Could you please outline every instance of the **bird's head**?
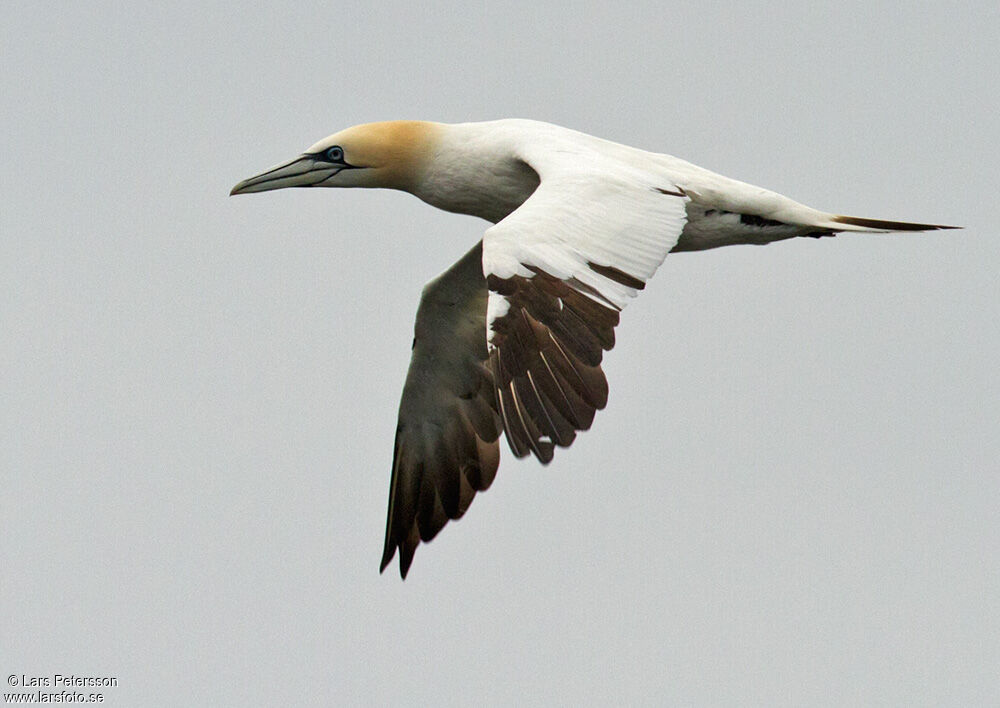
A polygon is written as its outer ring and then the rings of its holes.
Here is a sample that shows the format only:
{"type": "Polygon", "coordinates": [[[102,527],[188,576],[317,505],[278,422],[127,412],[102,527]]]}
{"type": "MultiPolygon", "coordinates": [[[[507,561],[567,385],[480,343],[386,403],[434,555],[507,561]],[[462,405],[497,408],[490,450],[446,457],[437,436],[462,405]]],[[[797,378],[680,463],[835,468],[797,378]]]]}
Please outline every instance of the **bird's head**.
{"type": "Polygon", "coordinates": [[[418,121],[390,121],[355,126],[334,134],[316,143],[297,157],[238,183],[231,191],[231,195],[273,190],[289,187],[378,187],[410,190],[417,181],[435,146],[438,126],[433,123],[418,121]]]}

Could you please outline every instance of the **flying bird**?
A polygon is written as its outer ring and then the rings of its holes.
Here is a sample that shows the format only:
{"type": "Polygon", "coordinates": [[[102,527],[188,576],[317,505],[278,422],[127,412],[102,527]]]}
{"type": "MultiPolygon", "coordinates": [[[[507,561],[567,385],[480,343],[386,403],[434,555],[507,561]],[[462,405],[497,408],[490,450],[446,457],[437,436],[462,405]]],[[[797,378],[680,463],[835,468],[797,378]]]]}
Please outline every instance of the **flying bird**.
{"type": "Polygon", "coordinates": [[[322,139],[295,158],[236,184],[231,195],[294,187],[357,187],[401,189],[442,210],[481,217],[491,223],[479,243],[423,290],[417,314],[411,360],[400,403],[393,456],[382,572],[399,550],[401,576],[405,579],[418,543],[430,541],[450,520],[462,517],[477,491],[487,490],[496,475],[502,432],[516,458],[532,454],[544,464],[552,460],[555,447],[568,447],[607,402],[608,386],[601,367],[603,352],[613,348],[620,310],[642,289],[669,252],[705,250],[734,244],[764,244],[796,237],[826,237],[841,232],[924,231],[957,227],[852,217],[816,210],[771,191],[722,176],[670,155],[648,152],[547,123],[519,119],[457,124],[396,120],[355,126],[322,139]]]}

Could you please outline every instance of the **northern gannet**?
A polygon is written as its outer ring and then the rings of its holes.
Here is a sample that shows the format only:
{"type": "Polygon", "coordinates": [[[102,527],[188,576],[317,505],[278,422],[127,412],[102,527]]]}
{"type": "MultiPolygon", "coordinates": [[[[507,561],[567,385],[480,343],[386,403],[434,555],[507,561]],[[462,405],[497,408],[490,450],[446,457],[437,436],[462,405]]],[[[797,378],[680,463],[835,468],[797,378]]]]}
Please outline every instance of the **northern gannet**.
{"type": "Polygon", "coordinates": [[[516,458],[533,454],[544,464],[552,460],[555,446],[567,447],[606,404],[609,389],[601,366],[603,351],[612,349],[620,312],[654,274],[668,252],[704,250],[733,244],[764,244],[800,236],[823,237],[846,231],[922,231],[957,227],[851,217],[815,210],[774,192],[721,176],[673,156],[648,152],[550,124],[526,120],[450,124],[416,121],[392,121],[355,126],[320,140],[298,157],[236,184],[231,195],[293,187],[379,187],[407,191],[439,209],[481,217],[492,223],[478,243],[449,269],[424,287],[417,313],[411,360],[400,403],[393,458],[382,572],[400,549],[400,575],[405,579],[418,543],[430,541],[450,519],[462,517],[476,493],[489,487],[497,472],[501,431],[516,458]]]}

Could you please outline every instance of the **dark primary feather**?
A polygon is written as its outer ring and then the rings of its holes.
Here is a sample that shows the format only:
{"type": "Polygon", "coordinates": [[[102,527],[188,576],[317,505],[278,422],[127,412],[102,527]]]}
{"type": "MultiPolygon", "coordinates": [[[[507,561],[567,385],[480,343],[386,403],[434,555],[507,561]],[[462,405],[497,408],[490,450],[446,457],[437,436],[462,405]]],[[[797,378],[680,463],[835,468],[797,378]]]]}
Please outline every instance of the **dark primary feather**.
{"type": "MultiPolygon", "coordinates": [[[[543,464],[552,460],[555,446],[567,447],[573,442],[577,431],[589,429],[597,410],[606,406],[608,391],[606,379],[600,367],[604,351],[614,347],[614,328],[619,322],[619,309],[598,301],[574,287],[574,281],[560,280],[538,269],[530,277],[515,276],[505,279],[490,274],[486,280],[490,289],[506,298],[510,306],[506,313],[492,323],[493,335],[490,365],[495,383],[497,404],[512,453],[520,458],[532,452],[543,464]]],[[[605,267],[605,276],[619,273],[605,267]]],[[[622,273],[618,277],[632,277],[622,273]]]]}
{"type": "Polygon", "coordinates": [[[482,271],[482,247],[479,243],[446,272],[425,286],[416,318],[413,353],[400,404],[391,479],[384,550],[380,569],[384,571],[399,548],[401,577],[405,578],[418,544],[432,539],[449,520],[462,517],[476,492],[489,488],[499,465],[499,436],[501,429],[494,407],[493,381],[485,364],[487,358],[485,328],[487,290],[482,271]]]}

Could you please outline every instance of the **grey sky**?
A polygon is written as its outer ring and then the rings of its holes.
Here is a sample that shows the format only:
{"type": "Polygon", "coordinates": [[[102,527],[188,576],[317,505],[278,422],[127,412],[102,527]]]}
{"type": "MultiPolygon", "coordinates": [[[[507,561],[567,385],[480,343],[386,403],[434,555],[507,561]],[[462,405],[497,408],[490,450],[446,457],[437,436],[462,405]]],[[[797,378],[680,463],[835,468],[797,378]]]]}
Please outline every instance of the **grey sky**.
{"type": "Polygon", "coordinates": [[[107,706],[396,704],[983,705],[1000,703],[1000,380],[1000,243],[996,224],[1000,155],[1000,11],[995,3],[808,3],[797,9],[748,3],[535,4],[290,3],[252,10],[245,4],[7,3],[2,24],[0,338],[2,675],[115,675],[107,706]],[[612,398],[593,426],[546,468],[505,454],[495,485],[416,556],[408,581],[378,573],[395,421],[420,288],[480,238],[486,222],[437,212],[405,194],[356,190],[293,190],[229,199],[231,185],[353,123],[392,118],[463,120],[532,117],[683,158],[814,206],[860,216],[964,225],[958,232],[852,236],[672,256],[624,317],[606,366],[612,398]]]}

